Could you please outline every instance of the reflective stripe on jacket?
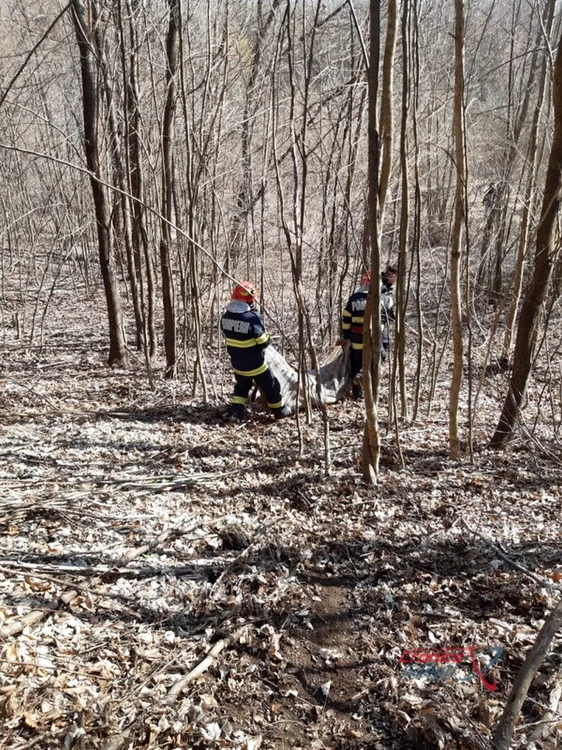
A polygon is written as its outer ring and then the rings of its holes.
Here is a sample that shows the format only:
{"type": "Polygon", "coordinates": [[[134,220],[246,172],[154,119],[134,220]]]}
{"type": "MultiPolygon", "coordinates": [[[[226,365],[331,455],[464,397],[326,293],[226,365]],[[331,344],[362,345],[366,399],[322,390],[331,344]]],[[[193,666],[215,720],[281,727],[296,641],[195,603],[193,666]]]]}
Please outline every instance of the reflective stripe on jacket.
{"type": "Polygon", "coordinates": [[[366,304],[368,287],[365,286],[356,291],[349,299],[343,311],[342,318],[342,338],[350,340],[352,349],[361,350],[363,347],[363,335],[364,315],[366,304]]]}
{"type": "MultiPolygon", "coordinates": [[[[368,285],[363,285],[350,297],[343,311],[341,337],[350,340],[352,350],[363,350],[364,317],[368,291],[368,285]]],[[[383,286],[381,290],[381,328],[385,328],[388,324],[390,320],[394,320],[393,300],[390,287],[383,286]]]]}
{"type": "Polygon", "coordinates": [[[245,302],[235,300],[228,303],[226,310],[221,319],[221,329],[225,337],[228,351],[234,371],[238,374],[253,377],[267,371],[263,350],[269,344],[269,334],[265,332],[261,317],[245,302]]]}

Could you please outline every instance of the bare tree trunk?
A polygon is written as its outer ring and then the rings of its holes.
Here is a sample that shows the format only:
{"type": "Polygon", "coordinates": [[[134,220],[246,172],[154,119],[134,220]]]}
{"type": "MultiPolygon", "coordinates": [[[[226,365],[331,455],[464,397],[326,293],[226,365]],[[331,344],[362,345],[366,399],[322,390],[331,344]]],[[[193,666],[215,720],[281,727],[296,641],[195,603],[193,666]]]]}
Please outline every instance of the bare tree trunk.
{"type": "MultiPolygon", "coordinates": [[[[195,360],[193,364],[193,396],[197,391],[198,383],[201,384],[204,404],[208,402],[208,384],[205,378],[201,312],[202,304],[201,284],[202,266],[198,241],[202,235],[201,222],[197,219],[203,211],[207,212],[207,207],[198,209],[198,200],[200,192],[199,178],[202,172],[195,163],[194,154],[197,150],[193,145],[195,141],[190,126],[190,113],[193,106],[189,103],[185,70],[190,51],[186,49],[186,39],[184,35],[183,14],[180,3],[179,22],[179,41],[181,101],[186,149],[186,187],[186,198],[185,203],[188,239],[186,249],[187,256],[182,281],[182,292],[185,315],[190,324],[184,326],[184,339],[192,332],[195,351],[195,360]]],[[[209,59],[205,75],[208,83],[213,66],[209,59]]],[[[220,134],[220,125],[215,125],[214,131],[220,134]]],[[[225,85],[224,81],[220,90],[224,93],[225,85]]],[[[200,153],[201,160],[205,159],[205,153],[200,153]]],[[[218,101],[222,101],[221,94],[218,101]]],[[[184,354],[186,348],[184,343],[184,354]]]]}
{"type": "MultiPolygon", "coordinates": [[[[402,92],[402,113],[400,137],[401,206],[400,213],[400,227],[398,261],[397,296],[396,303],[395,344],[393,360],[395,364],[392,374],[398,374],[398,382],[401,404],[400,415],[405,419],[408,415],[408,407],[406,387],[405,358],[405,348],[406,344],[404,324],[405,318],[404,294],[405,290],[407,255],[409,240],[410,212],[410,196],[408,154],[408,139],[407,135],[410,104],[410,35],[411,9],[409,4],[405,3],[402,10],[402,57],[403,63],[402,92]]],[[[392,378],[391,386],[394,402],[395,392],[396,378],[392,378]]],[[[397,422],[396,430],[398,438],[397,422]]]]}
{"type": "Polygon", "coordinates": [[[382,229],[384,222],[384,210],[389,181],[392,162],[393,114],[393,79],[396,38],[397,16],[396,0],[389,0],[387,10],[387,31],[383,61],[380,124],[381,150],[381,159],[379,189],[379,223],[382,229]]]}
{"type": "MultiPolygon", "coordinates": [[[[487,302],[497,306],[507,291],[509,304],[509,318],[506,327],[506,339],[510,348],[513,335],[514,321],[521,291],[522,267],[528,247],[527,228],[530,207],[527,198],[523,201],[525,213],[522,218],[514,281],[505,290],[503,282],[503,269],[506,253],[506,242],[509,238],[509,225],[513,221],[512,202],[509,198],[510,188],[514,181],[514,170],[523,148],[522,141],[529,144],[527,148],[528,153],[527,170],[531,176],[539,141],[534,123],[530,134],[525,130],[538,75],[539,81],[538,104],[534,109],[533,120],[537,121],[540,112],[541,90],[545,77],[546,60],[550,51],[548,42],[551,33],[555,2],[548,0],[537,5],[538,28],[533,38],[530,32],[527,54],[530,66],[521,91],[516,91],[514,86],[515,72],[520,56],[515,44],[517,29],[520,22],[523,3],[519,0],[512,8],[508,77],[506,89],[507,96],[506,123],[501,173],[500,179],[486,199],[487,213],[482,237],[480,267],[475,288],[482,288],[487,302]],[[540,73],[541,56],[544,62],[540,73]]],[[[507,365],[509,350],[505,356],[507,365]]]]}
{"type": "MultiPolygon", "coordinates": [[[[499,291],[497,287],[497,269],[490,267],[493,261],[497,267],[497,255],[492,256],[492,247],[496,246],[495,240],[501,233],[501,222],[505,215],[505,205],[508,201],[506,186],[502,183],[496,188],[493,197],[488,198],[488,205],[486,209],[486,218],[482,234],[480,257],[480,265],[475,287],[483,290],[484,299],[482,301],[486,304],[492,303],[496,306],[500,300],[501,284],[499,291]]],[[[498,257],[502,258],[501,251],[498,257]]]]}
{"type": "Polygon", "coordinates": [[[162,129],[162,205],[161,212],[163,219],[161,223],[160,260],[164,318],[164,340],[166,359],[166,378],[175,378],[177,365],[176,322],[175,296],[171,263],[170,245],[171,241],[170,223],[172,218],[173,194],[173,156],[174,120],[176,101],[176,77],[178,62],[178,0],[169,0],[169,21],[166,48],[167,67],[166,76],[166,99],[162,129]]]}
{"type": "MultiPolygon", "coordinates": [[[[290,126],[292,173],[292,191],[291,210],[286,209],[278,167],[277,173],[282,226],[284,231],[290,258],[293,284],[298,313],[299,353],[298,388],[302,390],[308,415],[310,416],[310,396],[307,385],[306,349],[308,348],[314,369],[319,372],[319,363],[313,339],[311,321],[303,288],[303,245],[306,216],[306,201],[308,185],[308,164],[304,147],[307,141],[310,100],[310,88],[313,77],[312,72],[316,37],[315,33],[322,1],[317,0],[313,12],[314,21],[308,47],[303,45],[302,55],[303,73],[302,105],[303,109],[299,127],[297,127],[297,106],[299,99],[297,92],[297,71],[296,64],[299,57],[296,53],[295,42],[298,37],[295,28],[296,13],[291,14],[288,7],[285,16],[289,71],[290,101],[290,126]]],[[[321,398],[321,384],[319,378],[316,383],[318,401],[323,417],[325,470],[328,474],[331,462],[329,420],[327,409],[321,398]]],[[[299,415],[297,410],[297,423],[300,431],[299,415]]]]}
{"type": "Polygon", "coordinates": [[[464,11],[463,0],[455,0],[455,71],[454,116],[456,173],[456,186],[453,230],[451,240],[451,313],[453,340],[453,371],[451,383],[449,403],[449,445],[451,459],[457,459],[460,454],[460,444],[458,432],[458,409],[462,376],[463,342],[461,312],[460,278],[461,268],[460,262],[464,216],[464,185],[466,177],[464,166],[464,11]]]}
{"type": "MultiPolygon", "coordinates": [[[[419,405],[424,343],[424,326],[421,302],[421,219],[422,203],[420,179],[420,148],[418,130],[419,81],[420,77],[419,51],[418,0],[413,1],[412,42],[413,90],[412,125],[414,153],[414,212],[411,266],[415,265],[416,269],[415,275],[416,287],[413,294],[416,307],[417,329],[417,360],[415,373],[414,402],[412,413],[412,421],[417,419],[419,405]]],[[[406,335],[405,320],[407,304],[407,294],[409,297],[411,286],[411,268],[410,266],[407,289],[405,283],[406,266],[401,273],[404,278],[404,286],[399,287],[399,305],[404,323],[404,339],[406,335]]],[[[405,371],[405,362],[401,366],[405,371]]],[[[398,283],[401,284],[399,275],[398,283]]]]}
{"type": "MultiPolygon", "coordinates": [[[[530,216],[533,212],[534,189],[536,182],[537,160],[539,136],[539,128],[546,89],[547,77],[549,66],[549,50],[544,50],[539,83],[539,89],[528,142],[527,158],[528,170],[527,184],[521,221],[519,242],[515,269],[510,287],[510,305],[506,320],[502,355],[507,365],[509,361],[515,326],[515,320],[523,283],[523,275],[528,246],[530,216]]],[[[544,31],[546,37],[542,40],[545,45],[551,35],[556,0],[549,0],[544,31]]]]}
{"type": "Polygon", "coordinates": [[[135,307],[137,349],[144,352],[149,380],[153,387],[152,365],[151,360],[155,353],[153,264],[146,260],[146,283],[143,272],[143,254],[140,247],[146,246],[146,232],[143,221],[142,173],[140,159],[140,120],[138,86],[138,64],[137,59],[138,43],[135,26],[136,20],[133,11],[137,10],[138,0],[131,2],[127,0],[119,0],[116,7],[117,24],[121,50],[121,65],[123,85],[123,109],[125,115],[123,119],[123,188],[126,194],[122,196],[124,211],[124,222],[130,236],[127,246],[127,253],[131,290],[135,307]],[[124,1],[126,6],[127,26],[124,19],[123,5],[124,1]]]}
{"type": "Polygon", "coordinates": [[[156,353],[155,310],[155,276],[153,252],[149,245],[146,227],[144,200],[144,177],[141,159],[141,121],[139,103],[138,58],[138,42],[133,11],[137,11],[140,0],[127,1],[126,5],[129,22],[130,56],[128,77],[126,88],[127,127],[126,131],[127,143],[127,169],[132,206],[133,258],[142,305],[144,347],[148,373],[151,379],[151,359],[156,353]]]}
{"type": "Polygon", "coordinates": [[[84,147],[87,165],[91,175],[91,185],[95,209],[100,265],[108,312],[110,350],[107,364],[124,366],[127,362],[128,356],[124,333],[122,310],[115,268],[115,261],[111,230],[111,215],[106,188],[101,184],[101,147],[98,130],[99,119],[99,95],[96,85],[93,51],[94,47],[91,28],[92,8],[88,14],[83,0],[72,0],[72,15],[80,56],[82,84],[84,131],[84,147]]]}
{"type": "Polygon", "coordinates": [[[380,435],[378,419],[379,373],[381,338],[380,331],[380,260],[378,214],[379,134],[377,128],[377,107],[380,48],[380,1],[370,0],[370,47],[368,77],[369,100],[368,107],[368,201],[369,233],[371,248],[371,280],[364,317],[363,377],[366,417],[362,456],[362,470],[365,481],[371,484],[377,484],[379,475],[380,447],[380,435]]]}
{"type": "MultiPolygon", "coordinates": [[[[96,57],[102,76],[106,97],[108,140],[110,145],[114,179],[114,184],[118,187],[120,192],[114,192],[112,202],[113,206],[112,210],[115,238],[117,242],[117,248],[124,245],[128,276],[136,328],[136,347],[138,351],[142,351],[143,341],[142,307],[140,298],[138,280],[135,272],[132,233],[133,235],[130,207],[130,202],[127,196],[129,186],[126,179],[125,162],[123,154],[123,144],[120,138],[118,116],[115,105],[116,87],[112,80],[112,72],[109,68],[106,57],[107,35],[99,22],[93,32],[93,41],[95,45],[96,57]]],[[[123,83],[126,92],[126,79],[123,83]]]]}
{"type": "Polygon", "coordinates": [[[545,620],[543,625],[519,672],[508,697],[506,705],[493,736],[494,748],[498,750],[509,750],[516,721],[529,689],[536,674],[547,654],[554,637],[562,625],[562,600],[559,601],[545,620]]]}
{"type": "Polygon", "coordinates": [[[554,131],[546,178],[541,215],[537,231],[534,268],[532,280],[525,295],[519,320],[515,345],[512,377],[501,415],[490,445],[494,448],[503,448],[512,436],[517,422],[520,416],[531,372],[532,360],[536,342],[540,315],[542,310],[552,269],[557,222],[561,201],[562,179],[562,39],[559,43],[554,69],[553,92],[554,122],[554,131]]]}

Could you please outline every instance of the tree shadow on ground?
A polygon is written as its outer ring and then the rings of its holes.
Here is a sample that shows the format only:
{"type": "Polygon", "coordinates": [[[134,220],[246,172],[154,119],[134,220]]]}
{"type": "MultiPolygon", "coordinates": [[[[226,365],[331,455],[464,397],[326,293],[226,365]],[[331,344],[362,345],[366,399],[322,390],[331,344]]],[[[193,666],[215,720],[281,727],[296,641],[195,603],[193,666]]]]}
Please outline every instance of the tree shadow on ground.
{"type": "Polygon", "coordinates": [[[99,410],[94,414],[100,419],[115,419],[123,421],[142,422],[177,422],[200,423],[212,425],[233,424],[241,428],[249,426],[253,423],[264,424],[276,422],[273,416],[266,408],[261,408],[257,402],[248,413],[244,421],[231,420],[228,413],[228,404],[223,402],[219,404],[197,404],[156,407],[148,407],[144,409],[134,408],[126,408],[111,410],[99,410]]]}
{"type": "MultiPolygon", "coordinates": [[[[234,559],[215,561],[209,551],[209,566],[193,565],[203,582],[215,583],[221,575],[225,595],[233,604],[196,614],[183,607],[167,613],[155,612],[132,597],[114,595],[115,613],[68,609],[71,615],[98,623],[106,621],[148,625],[175,632],[180,641],[212,628],[214,634],[212,644],[232,633],[235,621],[246,620],[254,633],[248,644],[235,644],[234,651],[249,656],[280,706],[279,715],[285,721],[322,722],[327,711],[351,726],[361,727],[363,736],[333,747],[368,748],[379,729],[396,736],[397,747],[432,747],[430,737],[421,746],[418,729],[409,737],[393,712],[386,708],[385,680],[400,679],[399,654],[402,646],[379,637],[377,623],[391,618],[395,632],[408,624],[415,613],[417,637],[427,648],[434,644],[424,642],[440,604],[452,604],[457,612],[465,611],[471,623],[483,623],[495,612],[494,600],[512,605],[512,616],[528,619],[529,609],[517,610],[517,600],[524,600],[511,572],[485,571],[487,551],[460,538],[398,544],[358,533],[339,539],[321,539],[307,547],[305,558],[301,546],[276,545],[273,539],[250,541],[242,551],[251,550],[243,557],[233,554],[234,559]],[[294,609],[273,610],[248,595],[236,603],[228,591],[239,592],[242,581],[252,590],[252,578],[274,571],[294,577],[309,594],[308,612],[297,602],[294,609]],[[270,644],[259,632],[261,625],[273,624],[282,637],[280,652],[285,664],[282,669],[268,666],[271,659],[270,644]],[[442,598],[434,589],[435,583],[447,579],[442,598]],[[413,584],[418,591],[414,599],[405,589],[413,584]],[[493,574],[494,598],[489,594],[493,574]],[[392,590],[392,602],[384,597],[392,590]],[[426,604],[434,608],[424,611],[426,604]]],[[[159,570],[147,564],[131,566],[131,573],[140,578],[189,575],[190,565],[175,564],[159,570]]],[[[554,546],[537,548],[522,543],[507,550],[513,557],[524,555],[527,562],[538,568],[547,556],[559,551],[554,546]]],[[[3,602],[5,606],[46,607],[46,599],[13,596],[3,602]]],[[[108,571],[108,579],[97,577],[100,583],[111,583],[127,575],[116,569],[108,571]]],[[[26,561],[43,563],[45,555],[26,556],[26,561]]],[[[71,589],[74,581],[67,576],[59,585],[71,589]]],[[[72,562],[72,556],[58,556],[55,563],[72,562]]],[[[163,545],[150,551],[171,554],[163,545]]],[[[118,556],[113,557],[114,567],[122,561],[118,556]]],[[[98,559],[93,554],[88,561],[92,564],[98,559]]]]}

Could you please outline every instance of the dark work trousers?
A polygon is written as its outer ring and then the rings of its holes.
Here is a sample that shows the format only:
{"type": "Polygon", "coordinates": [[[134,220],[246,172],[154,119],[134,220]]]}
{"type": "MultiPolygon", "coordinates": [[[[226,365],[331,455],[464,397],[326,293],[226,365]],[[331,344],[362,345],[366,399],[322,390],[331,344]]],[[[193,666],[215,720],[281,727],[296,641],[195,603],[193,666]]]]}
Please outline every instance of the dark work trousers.
{"type": "Polygon", "coordinates": [[[388,325],[384,325],[382,329],[381,336],[381,360],[383,363],[386,361],[389,348],[390,344],[390,339],[388,325]]]}
{"type": "Polygon", "coordinates": [[[282,407],[281,390],[279,382],[268,368],[266,371],[253,377],[242,375],[235,373],[235,378],[234,397],[231,406],[231,411],[243,413],[245,405],[239,402],[244,398],[244,402],[248,397],[254,381],[266,398],[269,407],[273,413],[280,411],[282,407]]]}
{"type": "Polygon", "coordinates": [[[351,349],[350,352],[350,373],[352,380],[362,369],[362,364],[363,350],[351,349]]]}
{"type": "MultiPolygon", "coordinates": [[[[351,349],[350,352],[350,373],[352,380],[362,369],[363,350],[351,349]]],[[[390,342],[389,332],[386,326],[382,329],[381,336],[381,360],[384,364],[386,360],[390,342]]]]}

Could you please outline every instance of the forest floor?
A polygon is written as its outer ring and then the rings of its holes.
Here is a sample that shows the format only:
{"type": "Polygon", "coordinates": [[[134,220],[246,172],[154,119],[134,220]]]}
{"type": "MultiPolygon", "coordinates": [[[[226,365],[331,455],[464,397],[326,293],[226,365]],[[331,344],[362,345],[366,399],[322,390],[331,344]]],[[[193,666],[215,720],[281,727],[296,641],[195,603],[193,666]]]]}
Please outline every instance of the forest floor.
{"type": "MultiPolygon", "coordinates": [[[[474,460],[449,461],[447,447],[446,381],[437,388],[431,416],[401,427],[402,469],[395,434],[383,421],[382,482],[373,489],[361,481],[362,405],[349,401],[330,407],[332,467],[325,475],[322,421],[317,413],[309,426],[292,418],[277,422],[258,407],[243,426],[226,423],[221,385],[208,405],[191,397],[188,383],[162,381],[151,391],[141,362],[124,371],[105,367],[101,327],[66,320],[50,335],[48,347],[30,351],[5,338],[0,379],[0,749],[242,748],[301,749],[486,748],[520,664],[556,598],[562,555],[560,516],[562,464],[535,439],[517,439],[504,454],[491,453],[485,446],[505,387],[505,375],[488,377],[482,407],[487,429],[476,429],[474,460]],[[420,653],[459,647],[459,662],[426,666],[420,653]],[[480,680],[470,654],[483,669],[501,646],[500,660],[480,680]]],[[[529,695],[515,737],[526,748],[561,669],[560,641],[556,641],[529,695]]],[[[560,748],[562,732],[554,726],[535,747],[560,748]]],[[[229,371],[223,362],[216,374],[228,393],[229,371]]],[[[386,372],[382,384],[383,402],[389,389],[386,372]]]]}

